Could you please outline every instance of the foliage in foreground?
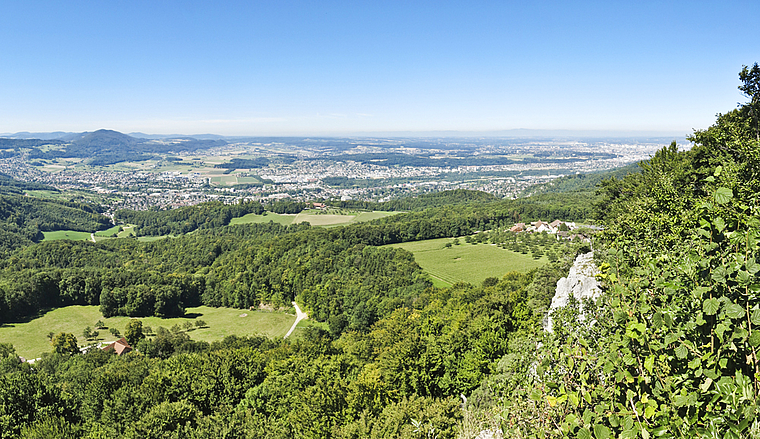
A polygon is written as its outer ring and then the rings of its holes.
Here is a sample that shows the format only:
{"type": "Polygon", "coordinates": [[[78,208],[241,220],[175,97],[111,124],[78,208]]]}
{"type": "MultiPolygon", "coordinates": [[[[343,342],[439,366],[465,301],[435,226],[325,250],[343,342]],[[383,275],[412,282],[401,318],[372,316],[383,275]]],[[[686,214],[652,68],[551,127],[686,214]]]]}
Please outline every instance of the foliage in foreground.
{"type": "Polygon", "coordinates": [[[694,148],[681,152],[673,143],[642,164],[643,173],[606,181],[601,188],[605,198],[600,205],[600,215],[607,227],[597,244],[606,294],[595,304],[575,304],[557,315],[558,331],[544,338],[539,349],[527,349],[523,360],[502,360],[501,374],[493,377],[476,394],[496,393],[504,402],[470,409],[475,417],[499,419],[509,437],[645,438],[656,437],[690,437],[729,438],[760,437],[759,399],[760,393],[760,261],[760,144],[757,133],[757,100],[719,117],[714,127],[693,133],[694,148]],[[577,319],[582,308],[585,318],[577,319]]]}

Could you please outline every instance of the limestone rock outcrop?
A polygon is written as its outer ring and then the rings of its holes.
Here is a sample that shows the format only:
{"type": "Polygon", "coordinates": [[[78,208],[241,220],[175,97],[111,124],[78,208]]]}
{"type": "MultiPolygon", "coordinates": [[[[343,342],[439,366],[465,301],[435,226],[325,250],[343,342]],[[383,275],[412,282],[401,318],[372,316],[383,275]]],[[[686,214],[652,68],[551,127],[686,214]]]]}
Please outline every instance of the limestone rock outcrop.
{"type": "MultiPolygon", "coordinates": [[[[558,308],[567,306],[571,297],[580,302],[586,299],[595,300],[601,293],[596,276],[599,272],[593,261],[593,252],[588,252],[577,256],[572,267],[570,269],[567,277],[561,278],[557,283],[556,291],[551,303],[548,317],[544,325],[544,329],[549,332],[553,332],[553,325],[551,316],[553,311],[558,308]]],[[[581,318],[583,317],[581,308],[581,318]]]]}

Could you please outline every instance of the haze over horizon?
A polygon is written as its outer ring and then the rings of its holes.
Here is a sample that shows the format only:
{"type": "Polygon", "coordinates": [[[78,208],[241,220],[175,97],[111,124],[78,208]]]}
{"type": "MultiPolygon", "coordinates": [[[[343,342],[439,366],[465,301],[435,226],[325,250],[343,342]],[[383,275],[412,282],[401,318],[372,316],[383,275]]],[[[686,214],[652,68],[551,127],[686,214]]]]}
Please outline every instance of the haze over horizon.
{"type": "Polygon", "coordinates": [[[713,123],[716,111],[727,112],[746,100],[737,89],[740,66],[760,61],[760,50],[751,35],[760,5],[753,1],[637,3],[575,1],[520,5],[503,2],[393,2],[374,3],[285,1],[272,4],[241,2],[102,2],[58,3],[32,1],[2,3],[0,11],[6,19],[0,31],[0,51],[5,68],[0,70],[0,132],[82,132],[105,128],[127,133],[210,133],[228,136],[334,136],[430,133],[499,133],[513,130],[630,133],[641,135],[683,136],[713,123]]]}

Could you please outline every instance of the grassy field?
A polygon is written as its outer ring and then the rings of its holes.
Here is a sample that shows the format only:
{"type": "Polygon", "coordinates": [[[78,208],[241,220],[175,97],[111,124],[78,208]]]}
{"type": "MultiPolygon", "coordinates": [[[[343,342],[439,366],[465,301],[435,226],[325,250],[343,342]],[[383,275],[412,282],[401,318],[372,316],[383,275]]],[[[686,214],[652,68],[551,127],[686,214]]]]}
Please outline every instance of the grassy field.
{"type": "Polygon", "coordinates": [[[500,278],[509,271],[517,271],[526,272],[549,262],[545,257],[536,260],[529,256],[503,249],[495,245],[485,244],[474,245],[464,243],[446,248],[445,244],[454,242],[451,238],[436,239],[390,245],[405,249],[413,253],[416,261],[431,277],[435,286],[442,287],[447,287],[459,281],[475,284],[479,284],[488,277],[500,278]]]}
{"type": "Polygon", "coordinates": [[[375,211],[371,212],[345,211],[335,210],[328,213],[323,211],[311,210],[306,210],[296,215],[284,214],[278,214],[269,212],[265,215],[248,214],[242,217],[232,219],[229,224],[266,223],[271,221],[285,225],[307,222],[314,226],[328,227],[348,224],[356,222],[370,221],[379,218],[395,214],[397,212],[387,212],[375,211]]]}
{"type": "Polygon", "coordinates": [[[270,221],[284,225],[291,225],[296,215],[279,214],[268,212],[264,215],[248,214],[241,217],[231,219],[230,225],[254,223],[267,223],[270,221]]]}
{"type": "MultiPolygon", "coordinates": [[[[82,335],[84,329],[89,325],[92,329],[98,320],[102,320],[106,327],[118,329],[122,335],[130,317],[114,317],[106,319],[102,317],[98,306],[71,306],[52,310],[39,317],[27,322],[0,324],[0,342],[12,343],[19,355],[28,358],[38,358],[43,353],[51,350],[47,336],[49,332],[57,333],[62,332],[74,333],[81,345],[88,344],[82,335]]],[[[156,317],[140,318],[145,326],[149,326],[155,331],[160,325],[168,329],[177,324],[181,326],[187,321],[194,322],[195,319],[202,319],[207,323],[207,327],[189,330],[188,334],[192,339],[210,342],[220,340],[228,335],[244,336],[258,334],[262,334],[272,337],[283,337],[287,332],[295,320],[295,315],[280,312],[252,311],[228,308],[197,307],[188,309],[186,318],[161,319],[156,317]]],[[[308,320],[302,320],[291,337],[298,337],[303,334],[304,328],[322,324],[308,320]]],[[[97,341],[110,341],[116,339],[107,329],[100,329],[97,341]]]]}
{"type": "Polygon", "coordinates": [[[44,240],[60,240],[64,239],[75,240],[91,240],[91,234],[88,232],[83,232],[67,230],[63,230],[61,231],[43,232],[44,240]]]}
{"type": "MultiPolygon", "coordinates": [[[[107,239],[113,239],[112,234],[117,234],[117,238],[125,238],[134,235],[133,229],[134,225],[118,225],[102,231],[94,232],[95,240],[100,241],[107,239]],[[118,231],[120,227],[122,230],[118,231]]],[[[64,239],[77,240],[92,240],[91,234],[88,232],[84,232],[68,230],[58,230],[60,231],[43,232],[44,238],[43,240],[60,240],[64,239]]],[[[159,239],[163,237],[153,237],[151,238],[159,239]]]]}
{"type": "Polygon", "coordinates": [[[98,237],[111,237],[111,235],[118,234],[121,230],[119,229],[123,229],[123,226],[121,226],[117,225],[105,230],[95,232],[95,236],[98,237]]]}

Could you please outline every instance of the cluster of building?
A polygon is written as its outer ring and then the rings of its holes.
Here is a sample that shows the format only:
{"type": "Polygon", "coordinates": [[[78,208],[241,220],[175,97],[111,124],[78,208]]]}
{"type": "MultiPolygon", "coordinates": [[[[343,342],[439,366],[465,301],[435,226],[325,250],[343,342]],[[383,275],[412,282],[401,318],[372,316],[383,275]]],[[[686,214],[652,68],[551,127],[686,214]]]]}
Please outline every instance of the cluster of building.
{"type": "Polygon", "coordinates": [[[516,223],[513,227],[509,228],[511,232],[520,233],[518,232],[540,233],[544,232],[548,234],[562,234],[566,235],[571,231],[578,228],[574,222],[564,222],[556,219],[554,222],[548,223],[541,221],[531,222],[528,226],[524,223],[516,223]]]}

